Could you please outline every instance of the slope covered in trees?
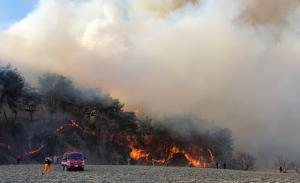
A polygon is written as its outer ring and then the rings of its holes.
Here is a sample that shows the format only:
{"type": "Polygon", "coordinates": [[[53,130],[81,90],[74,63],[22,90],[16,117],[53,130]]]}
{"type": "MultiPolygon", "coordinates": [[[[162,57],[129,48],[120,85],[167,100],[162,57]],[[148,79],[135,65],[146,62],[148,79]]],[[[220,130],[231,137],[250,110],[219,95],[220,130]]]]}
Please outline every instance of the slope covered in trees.
{"type": "Polygon", "coordinates": [[[132,112],[124,111],[123,106],[118,100],[93,89],[83,89],[75,86],[69,78],[60,75],[46,73],[39,78],[37,87],[31,87],[16,69],[9,66],[0,68],[0,163],[14,163],[16,155],[21,155],[24,161],[29,163],[42,161],[47,154],[60,155],[67,149],[81,149],[88,158],[89,162],[103,164],[126,164],[129,157],[133,163],[149,163],[166,164],[174,162],[176,158],[181,158],[191,162],[195,166],[208,166],[232,156],[232,140],[230,130],[219,128],[209,122],[186,116],[175,116],[158,120],[153,120],[148,117],[139,118],[132,112]]]}

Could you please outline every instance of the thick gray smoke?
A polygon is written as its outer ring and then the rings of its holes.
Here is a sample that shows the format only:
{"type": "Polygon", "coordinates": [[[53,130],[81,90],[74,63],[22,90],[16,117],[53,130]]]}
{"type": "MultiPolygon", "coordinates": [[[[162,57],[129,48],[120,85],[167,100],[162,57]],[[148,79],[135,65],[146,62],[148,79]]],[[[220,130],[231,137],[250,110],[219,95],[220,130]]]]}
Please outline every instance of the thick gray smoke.
{"type": "Polygon", "coordinates": [[[101,88],[122,100],[129,110],[137,106],[147,114],[162,116],[172,114],[188,113],[213,121],[219,125],[232,129],[237,148],[248,150],[262,158],[275,156],[278,154],[296,156],[300,151],[299,141],[300,119],[299,111],[300,105],[300,65],[298,60],[300,56],[299,21],[299,1],[295,0],[225,0],[204,0],[200,1],[190,0],[163,0],[159,1],[137,0],[92,0],[86,1],[64,0],[40,0],[36,9],[25,18],[0,33],[0,59],[5,62],[10,62],[32,78],[37,74],[47,71],[60,73],[71,77],[81,84],[101,88]]]}

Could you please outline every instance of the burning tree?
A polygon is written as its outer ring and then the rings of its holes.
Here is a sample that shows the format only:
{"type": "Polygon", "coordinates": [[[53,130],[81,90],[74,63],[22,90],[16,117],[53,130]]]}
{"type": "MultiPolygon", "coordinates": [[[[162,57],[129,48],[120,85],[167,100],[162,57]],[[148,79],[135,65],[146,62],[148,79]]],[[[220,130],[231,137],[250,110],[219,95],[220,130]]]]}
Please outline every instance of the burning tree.
{"type": "Polygon", "coordinates": [[[73,85],[72,81],[66,77],[55,74],[44,74],[39,81],[39,88],[35,89],[28,86],[24,87],[24,79],[11,69],[2,72],[3,78],[9,72],[18,84],[9,85],[11,80],[3,80],[2,93],[3,101],[14,101],[12,106],[20,113],[29,112],[31,116],[23,115],[15,119],[15,125],[4,126],[0,130],[2,138],[0,143],[5,145],[0,146],[1,153],[6,148],[5,153],[7,158],[18,153],[22,153],[26,157],[28,162],[35,161],[42,161],[46,154],[62,154],[65,149],[81,149],[95,163],[113,163],[127,164],[127,159],[131,158],[132,162],[143,164],[176,165],[185,165],[189,164],[196,167],[207,167],[223,157],[225,152],[232,151],[232,142],[230,130],[219,128],[207,121],[186,116],[177,116],[161,119],[152,120],[152,118],[138,119],[134,112],[125,112],[123,106],[118,100],[94,90],[81,89],[73,85]],[[20,145],[17,139],[23,139],[20,145]],[[16,86],[11,88],[7,86],[16,86]],[[35,115],[33,121],[33,112],[35,115]]]}
{"type": "MultiPolygon", "coordinates": [[[[215,155],[220,155],[228,149],[219,148],[216,144],[216,140],[223,130],[217,128],[211,124],[207,126],[208,122],[186,116],[176,116],[178,117],[167,118],[152,122],[148,119],[139,123],[140,140],[129,138],[128,139],[131,151],[132,152],[131,157],[133,160],[157,164],[177,164],[172,160],[176,157],[181,157],[181,159],[185,159],[187,163],[195,167],[207,167],[215,164],[215,162],[219,157],[215,155]]],[[[231,145],[231,136],[228,136],[228,138],[224,138],[222,142],[227,144],[230,150],[232,150],[231,145]]]]}

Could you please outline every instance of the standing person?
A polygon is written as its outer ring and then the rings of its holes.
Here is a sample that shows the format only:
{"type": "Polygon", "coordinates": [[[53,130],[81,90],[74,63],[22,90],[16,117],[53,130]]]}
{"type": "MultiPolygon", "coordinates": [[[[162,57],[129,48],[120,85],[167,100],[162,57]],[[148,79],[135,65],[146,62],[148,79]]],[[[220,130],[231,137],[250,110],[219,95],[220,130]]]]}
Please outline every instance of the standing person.
{"type": "Polygon", "coordinates": [[[216,168],[219,169],[219,164],[220,163],[216,162],[216,168]]]}
{"type": "Polygon", "coordinates": [[[226,169],[226,163],[223,163],[223,169],[226,169]]]}
{"type": "Polygon", "coordinates": [[[19,155],[17,155],[16,160],[17,164],[20,164],[21,158],[21,156],[19,155]]]}
{"type": "Polygon", "coordinates": [[[283,171],[283,169],[280,165],[279,170],[279,172],[282,173],[283,171]]]}
{"type": "Polygon", "coordinates": [[[53,158],[53,163],[54,165],[58,164],[58,156],[55,155],[53,158]]]}
{"type": "Polygon", "coordinates": [[[129,166],[130,164],[131,158],[127,158],[127,162],[129,166]]]}
{"type": "Polygon", "coordinates": [[[43,174],[49,175],[51,171],[51,166],[52,160],[51,155],[50,155],[46,157],[44,163],[44,170],[43,174]]]}

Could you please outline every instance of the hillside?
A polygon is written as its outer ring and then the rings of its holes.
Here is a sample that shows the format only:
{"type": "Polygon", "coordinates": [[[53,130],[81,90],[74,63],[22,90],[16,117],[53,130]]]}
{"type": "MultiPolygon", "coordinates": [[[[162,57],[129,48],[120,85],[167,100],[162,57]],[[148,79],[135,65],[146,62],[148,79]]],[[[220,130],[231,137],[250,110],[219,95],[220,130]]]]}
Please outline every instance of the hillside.
{"type": "Polygon", "coordinates": [[[227,158],[231,158],[232,152],[232,142],[230,130],[220,128],[207,121],[187,116],[175,116],[153,120],[148,117],[138,118],[134,112],[124,111],[123,106],[118,100],[93,89],[85,89],[75,86],[71,80],[63,76],[55,74],[45,74],[40,77],[36,88],[31,87],[19,73],[16,69],[9,66],[0,68],[0,91],[1,95],[0,104],[1,109],[0,120],[0,164],[14,163],[16,155],[21,155],[24,163],[42,162],[46,155],[62,155],[66,149],[81,149],[93,164],[127,164],[128,157],[133,164],[171,164],[175,165],[179,162],[197,167],[203,167],[214,166],[216,161],[223,161],[227,158]],[[175,156],[179,160],[174,160],[175,156]]]}

